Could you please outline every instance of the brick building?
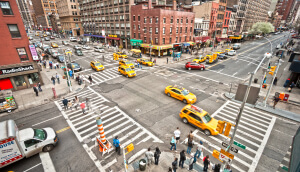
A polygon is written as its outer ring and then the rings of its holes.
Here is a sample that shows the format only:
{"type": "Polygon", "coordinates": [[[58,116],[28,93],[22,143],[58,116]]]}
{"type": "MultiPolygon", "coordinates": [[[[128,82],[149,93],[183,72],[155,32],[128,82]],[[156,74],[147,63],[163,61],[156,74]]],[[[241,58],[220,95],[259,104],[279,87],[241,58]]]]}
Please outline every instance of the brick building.
{"type": "Polygon", "coordinates": [[[157,5],[150,0],[147,2],[141,2],[137,5],[131,6],[131,42],[134,46],[136,42],[144,43],[140,45],[143,53],[148,54],[151,48],[151,54],[159,56],[170,55],[170,50],[176,43],[176,47],[182,46],[186,48],[187,47],[191,46],[193,39],[195,13],[191,12],[191,8],[180,7],[178,10],[175,0],[172,5],[157,5]]]}
{"type": "Polygon", "coordinates": [[[53,14],[57,14],[57,10],[55,2],[55,0],[32,0],[33,7],[35,12],[36,22],[37,20],[37,25],[39,28],[43,28],[45,30],[50,30],[50,27],[52,30],[52,24],[49,15],[53,14]]]}
{"type": "Polygon", "coordinates": [[[282,16],[282,24],[284,25],[286,24],[286,20],[287,20],[291,9],[293,5],[295,0],[279,0],[276,6],[276,10],[280,16],[281,14],[282,16]]]}
{"type": "Polygon", "coordinates": [[[227,4],[227,0],[219,0],[218,6],[217,17],[216,30],[217,28],[216,37],[222,37],[223,28],[224,24],[225,12],[227,4]]]}
{"type": "Polygon", "coordinates": [[[229,25],[230,20],[231,16],[231,10],[227,10],[227,8],[225,11],[223,24],[222,29],[222,34],[221,38],[227,38],[229,25]]]}
{"type": "Polygon", "coordinates": [[[33,58],[31,54],[31,50],[29,46],[29,41],[25,29],[17,4],[15,0],[9,0],[7,1],[0,1],[0,31],[1,29],[0,35],[1,39],[0,46],[1,57],[0,60],[0,89],[11,89],[16,90],[28,88],[33,85],[41,81],[42,83],[38,67],[34,61],[33,63],[33,58]]]}

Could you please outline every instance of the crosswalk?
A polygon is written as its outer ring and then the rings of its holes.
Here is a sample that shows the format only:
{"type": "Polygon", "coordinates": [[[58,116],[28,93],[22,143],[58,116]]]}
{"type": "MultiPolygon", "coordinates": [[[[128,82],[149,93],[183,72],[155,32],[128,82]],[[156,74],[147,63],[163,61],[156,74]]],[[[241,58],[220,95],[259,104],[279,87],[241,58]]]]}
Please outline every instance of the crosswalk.
{"type": "MultiPolygon", "coordinates": [[[[116,106],[112,107],[106,105],[111,102],[91,88],[89,86],[87,89],[77,94],[65,97],[66,99],[71,100],[77,95],[82,103],[86,98],[90,99],[92,110],[87,112],[89,113],[83,114],[80,108],[76,109],[68,110],[64,111],[63,108],[62,100],[58,101],[55,101],[55,103],[60,110],[69,125],[79,141],[83,144],[82,145],[93,161],[94,161],[100,172],[104,172],[108,170],[108,169],[112,169],[117,161],[116,159],[110,160],[106,159],[105,156],[99,159],[100,152],[96,149],[97,145],[95,145],[95,136],[98,135],[98,131],[95,117],[96,118],[99,114],[95,114],[95,109],[100,109],[102,115],[101,118],[103,122],[106,137],[112,144],[112,140],[115,136],[119,136],[120,143],[125,147],[131,143],[132,143],[136,146],[142,144],[146,142],[151,142],[163,143],[159,138],[154,135],[116,106]]],[[[146,150],[135,150],[135,152],[140,152],[144,153],[146,150]]],[[[110,156],[113,151],[107,156],[110,156]]],[[[127,157],[131,157],[128,154],[127,157]]]]}
{"type": "Polygon", "coordinates": [[[286,154],[281,162],[281,163],[276,172],[287,172],[289,171],[288,166],[289,168],[290,161],[291,151],[292,147],[290,146],[286,154]]]}
{"type": "Polygon", "coordinates": [[[93,80],[93,81],[92,85],[99,84],[107,81],[121,76],[118,71],[118,68],[117,67],[113,67],[113,68],[102,70],[104,71],[95,72],[90,74],[84,75],[83,76],[85,81],[86,79],[86,82],[90,82],[88,80],[89,75],[91,75],[93,80]]]}
{"type": "MultiPolygon", "coordinates": [[[[236,153],[230,152],[235,156],[231,164],[233,171],[244,172],[254,172],[260,158],[270,135],[276,120],[276,118],[262,111],[260,111],[250,107],[245,107],[235,136],[235,141],[242,144],[246,146],[246,150],[236,147],[239,151],[236,153]]],[[[240,104],[232,101],[228,101],[224,104],[212,115],[215,119],[229,122],[234,124],[239,110],[240,104]]],[[[220,151],[221,148],[225,150],[226,148],[221,146],[223,142],[229,143],[229,138],[223,135],[212,136],[206,137],[203,132],[196,130],[194,133],[194,137],[199,140],[201,140],[208,143],[209,147],[205,148],[211,155],[214,150],[220,151]]],[[[234,127],[232,127],[231,132],[229,136],[231,136],[234,127]]]]}

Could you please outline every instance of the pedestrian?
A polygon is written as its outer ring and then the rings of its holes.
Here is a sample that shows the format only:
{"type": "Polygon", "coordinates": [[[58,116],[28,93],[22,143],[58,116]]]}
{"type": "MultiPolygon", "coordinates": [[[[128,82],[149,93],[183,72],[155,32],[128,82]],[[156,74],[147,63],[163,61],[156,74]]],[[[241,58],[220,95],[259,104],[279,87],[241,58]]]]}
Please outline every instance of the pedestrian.
{"type": "Polygon", "coordinates": [[[168,172],[172,172],[172,167],[169,167],[169,168],[168,172]]]}
{"type": "Polygon", "coordinates": [[[161,152],[157,146],[156,149],[156,150],[154,154],[155,164],[156,165],[158,165],[159,159],[161,152]]]}
{"type": "Polygon", "coordinates": [[[53,75],[51,78],[51,79],[53,83],[54,86],[55,84],[55,79],[53,75]]]}
{"type": "Polygon", "coordinates": [[[171,146],[170,150],[172,150],[174,146],[174,150],[176,150],[176,141],[174,137],[172,137],[171,143],[170,141],[171,146]]]}
{"type": "Polygon", "coordinates": [[[178,144],[180,137],[181,132],[180,131],[178,126],[177,128],[174,132],[174,135],[176,139],[176,144],[178,144]]]}
{"type": "Polygon", "coordinates": [[[38,95],[38,90],[36,86],[37,85],[33,86],[33,89],[36,94],[37,97],[38,95]]]}
{"type": "Polygon", "coordinates": [[[191,152],[192,147],[193,149],[194,141],[192,140],[188,140],[187,147],[188,145],[187,149],[187,153],[190,154],[191,152]]]}
{"type": "Polygon", "coordinates": [[[189,161],[189,169],[187,170],[193,170],[193,164],[196,163],[196,159],[197,160],[193,153],[191,153],[189,161]]]}
{"type": "Polygon", "coordinates": [[[154,153],[150,151],[152,150],[149,148],[148,147],[148,151],[145,152],[145,155],[147,160],[148,166],[153,163],[154,153]]]}
{"type": "Polygon", "coordinates": [[[232,172],[232,168],[231,170],[230,165],[226,165],[226,166],[224,170],[224,171],[227,170],[226,172],[232,172]]]}
{"type": "Polygon", "coordinates": [[[188,136],[188,142],[191,141],[193,141],[193,131],[191,130],[189,135],[188,136]]]}
{"type": "Polygon", "coordinates": [[[142,53],[140,53],[140,58],[142,58],[142,53]]]}
{"type": "Polygon", "coordinates": [[[291,92],[295,85],[295,83],[293,81],[289,88],[289,90],[288,88],[289,92],[291,92]]]}
{"type": "Polygon", "coordinates": [[[80,105],[81,110],[82,108],[82,113],[85,114],[85,106],[86,106],[84,102],[83,101],[80,105]]]}
{"type": "Polygon", "coordinates": [[[64,96],[62,102],[64,106],[64,109],[67,110],[68,108],[67,104],[68,106],[68,101],[64,96]]]}
{"type": "Polygon", "coordinates": [[[185,150],[183,150],[180,152],[180,156],[179,167],[184,168],[183,164],[184,166],[184,163],[185,159],[186,160],[185,150]]]}
{"type": "Polygon", "coordinates": [[[156,59],[154,59],[154,64],[156,64],[156,59]]]}
{"type": "Polygon", "coordinates": [[[116,149],[114,150],[119,154],[117,155],[121,155],[120,146],[121,146],[120,142],[118,138],[118,136],[116,136],[113,140],[113,145],[114,145],[116,149]]]}
{"type": "Polygon", "coordinates": [[[276,86],[277,84],[277,77],[275,77],[273,84],[274,85],[276,86]]]}
{"type": "Polygon", "coordinates": [[[150,57],[150,61],[152,62],[152,57],[150,57]]]}
{"type": "Polygon", "coordinates": [[[75,100],[74,106],[76,110],[77,110],[77,109],[79,105],[79,99],[76,95],[74,100],[75,100]]]}
{"type": "Polygon", "coordinates": [[[209,164],[210,164],[209,155],[205,155],[207,156],[203,159],[204,164],[203,171],[206,172],[207,172],[209,164]]]}
{"type": "Polygon", "coordinates": [[[200,144],[197,145],[197,149],[195,155],[195,157],[200,158],[201,155],[203,151],[203,143],[204,142],[200,141],[200,144]]]}
{"type": "Polygon", "coordinates": [[[168,56],[167,58],[167,65],[168,63],[168,56]]]}
{"type": "Polygon", "coordinates": [[[56,78],[59,85],[60,83],[60,79],[58,74],[56,72],[56,78]]]}
{"type": "Polygon", "coordinates": [[[52,63],[53,65],[52,61],[49,61],[49,66],[51,70],[52,68],[52,63]]]}
{"type": "Polygon", "coordinates": [[[90,83],[91,85],[92,83],[92,75],[89,75],[88,79],[90,83]]]}
{"type": "Polygon", "coordinates": [[[72,111],[72,101],[70,99],[68,102],[68,109],[69,107],[72,111]]]}
{"type": "Polygon", "coordinates": [[[88,111],[92,110],[91,103],[90,99],[88,98],[86,98],[86,103],[87,109],[88,111]]]}
{"type": "Polygon", "coordinates": [[[290,78],[288,78],[285,82],[283,86],[286,87],[287,87],[290,82],[290,78]]]}
{"type": "Polygon", "coordinates": [[[177,172],[176,171],[178,167],[178,158],[174,158],[176,159],[172,162],[172,166],[173,172],[177,172]]]}
{"type": "Polygon", "coordinates": [[[213,172],[220,172],[221,168],[221,164],[217,164],[215,165],[213,170],[215,171],[213,172]]]}
{"type": "Polygon", "coordinates": [[[41,83],[39,81],[38,85],[38,89],[41,93],[42,92],[41,83]]]}

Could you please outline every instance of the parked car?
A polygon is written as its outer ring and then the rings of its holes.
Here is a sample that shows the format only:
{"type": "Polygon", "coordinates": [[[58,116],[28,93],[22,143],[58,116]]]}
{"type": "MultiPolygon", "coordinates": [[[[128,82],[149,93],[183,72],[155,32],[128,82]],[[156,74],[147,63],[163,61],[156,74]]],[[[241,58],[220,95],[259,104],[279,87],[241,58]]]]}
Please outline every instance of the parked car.
{"type": "Polygon", "coordinates": [[[78,43],[83,45],[86,44],[86,41],[81,40],[79,41],[78,42],[78,43]]]}
{"type": "Polygon", "coordinates": [[[194,69],[201,70],[205,70],[205,65],[200,63],[201,64],[194,62],[188,62],[185,64],[185,68],[188,70],[194,69]]]}
{"type": "Polygon", "coordinates": [[[80,46],[76,45],[75,44],[73,48],[76,50],[80,50],[82,48],[80,46]]]}
{"type": "Polygon", "coordinates": [[[73,63],[69,63],[67,64],[67,68],[71,69],[71,64],[73,64],[72,65],[74,72],[82,71],[83,70],[83,66],[82,68],[78,63],[72,62],[73,63]]]}
{"type": "Polygon", "coordinates": [[[55,37],[54,36],[50,36],[50,39],[55,39],[55,37]]]}
{"type": "Polygon", "coordinates": [[[69,45],[69,42],[67,41],[62,41],[62,44],[65,45],[69,45]]]}
{"type": "Polygon", "coordinates": [[[77,42],[77,39],[74,37],[70,37],[70,42],[77,42]]]}
{"type": "Polygon", "coordinates": [[[228,53],[228,55],[232,56],[236,55],[236,50],[230,50],[228,53]]]}
{"type": "Polygon", "coordinates": [[[44,44],[41,46],[42,51],[43,50],[44,51],[48,48],[52,48],[48,45],[44,44]]]}
{"type": "Polygon", "coordinates": [[[96,46],[98,47],[94,47],[94,51],[97,52],[104,53],[104,49],[100,47],[96,46]]]}
{"type": "Polygon", "coordinates": [[[79,56],[83,56],[83,54],[81,50],[80,49],[76,49],[78,50],[75,50],[75,54],[79,56]]]}
{"type": "Polygon", "coordinates": [[[83,45],[82,48],[85,49],[89,49],[91,48],[87,45],[83,45]]]}
{"type": "Polygon", "coordinates": [[[227,57],[225,53],[222,53],[217,55],[218,59],[227,59],[227,57]]]}
{"type": "Polygon", "coordinates": [[[241,48],[241,44],[240,43],[237,43],[233,44],[233,48],[232,46],[233,50],[241,49],[239,48],[241,48]]]}
{"type": "Polygon", "coordinates": [[[45,37],[44,40],[46,41],[50,41],[50,38],[49,37],[45,37]]]}
{"type": "Polygon", "coordinates": [[[59,55],[58,57],[57,55],[57,60],[58,62],[63,63],[64,61],[64,56],[63,55],[59,55]]]}

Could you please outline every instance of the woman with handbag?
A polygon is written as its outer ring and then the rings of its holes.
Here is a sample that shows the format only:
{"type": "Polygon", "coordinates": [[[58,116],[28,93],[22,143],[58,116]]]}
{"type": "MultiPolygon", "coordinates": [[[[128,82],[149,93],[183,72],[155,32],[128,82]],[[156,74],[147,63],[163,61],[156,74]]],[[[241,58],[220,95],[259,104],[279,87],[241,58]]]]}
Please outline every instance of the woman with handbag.
{"type": "Polygon", "coordinates": [[[172,137],[171,143],[170,141],[171,146],[170,150],[172,150],[174,146],[174,150],[176,150],[176,141],[174,137],[172,137]]]}

